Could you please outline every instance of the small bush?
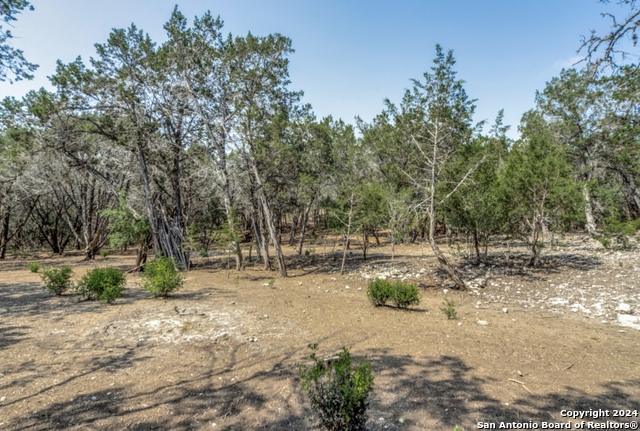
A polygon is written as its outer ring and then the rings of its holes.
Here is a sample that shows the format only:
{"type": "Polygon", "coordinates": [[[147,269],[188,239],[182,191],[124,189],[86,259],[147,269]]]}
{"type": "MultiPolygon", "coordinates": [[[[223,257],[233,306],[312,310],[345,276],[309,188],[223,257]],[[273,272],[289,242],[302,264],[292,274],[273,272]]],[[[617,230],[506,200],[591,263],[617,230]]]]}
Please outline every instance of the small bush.
{"type": "Polygon", "coordinates": [[[100,253],[103,258],[106,259],[108,257],[109,253],[109,251],[107,250],[102,250],[100,253]]]}
{"type": "Polygon", "coordinates": [[[318,359],[315,353],[318,345],[310,345],[314,352],[311,356],[312,364],[299,366],[299,375],[302,381],[302,389],[308,396],[312,409],[319,419],[322,426],[329,431],[361,431],[366,429],[365,425],[367,420],[368,396],[373,388],[373,379],[371,365],[367,360],[362,360],[355,366],[348,349],[344,348],[335,359],[327,360],[318,359]]]}
{"type": "Polygon", "coordinates": [[[44,288],[48,290],[51,293],[58,296],[63,294],[64,292],[72,287],[71,278],[73,274],[72,268],[68,266],[64,266],[59,268],[43,268],[42,270],[41,277],[44,283],[44,288]]]}
{"type": "Polygon", "coordinates": [[[149,291],[156,297],[167,297],[172,292],[182,287],[184,281],[182,276],[178,272],[175,267],[173,260],[165,257],[161,257],[145,264],[142,276],[143,280],[142,285],[143,289],[149,291]]]}
{"type": "Polygon", "coordinates": [[[439,309],[446,315],[449,320],[453,320],[457,318],[457,313],[455,301],[446,299],[443,301],[443,305],[444,306],[439,309]]]}
{"type": "Polygon", "coordinates": [[[76,291],[87,299],[104,301],[108,303],[111,303],[121,296],[125,287],[126,279],[124,272],[113,268],[95,268],[83,276],[76,286],[76,291]]]}
{"type": "Polygon", "coordinates": [[[383,306],[390,300],[392,296],[393,286],[389,281],[380,279],[375,279],[374,281],[370,282],[367,288],[367,295],[371,303],[376,306],[383,306]]]}
{"type": "Polygon", "coordinates": [[[32,262],[28,263],[28,270],[33,273],[37,273],[40,269],[40,264],[36,262],[32,262]]]}
{"type": "Polygon", "coordinates": [[[368,285],[367,291],[367,295],[372,304],[376,306],[384,306],[388,302],[392,302],[397,308],[406,308],[411,305],[417,305],[420,301],[419,289],[414,285],[409,284],[399,281],[392,283],[386,280],[376,279],[368,285]]]}
{"type": "Polygon", "coordinates": [[[420,297],[418,288],[414,285],[401,282],[396,282],[394,286],[392,298],[393,303],[399,308],[406,308],[411,305],[417,305],[420,301],[420,297]]]}

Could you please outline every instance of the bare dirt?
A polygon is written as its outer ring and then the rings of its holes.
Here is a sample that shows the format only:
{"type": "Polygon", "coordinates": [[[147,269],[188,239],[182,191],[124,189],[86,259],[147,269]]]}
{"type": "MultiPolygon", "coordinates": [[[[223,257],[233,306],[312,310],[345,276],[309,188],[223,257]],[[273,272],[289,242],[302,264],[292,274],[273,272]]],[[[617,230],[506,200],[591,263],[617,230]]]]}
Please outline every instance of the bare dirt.
{"type": "MultiPolygon", "coordinates": [[[[478,429],[478,422],[567,423],[562,410],[640,410],[640,251],[607,251],[583,236],[571,236],[553,250],[546,250],[540,268],[525,268],[526,250],[514,244],[495,243],[485,265],[461,258],[461,246],[446,247],[471,287],[466,293],[452,290],[440,273],[433,256],[426,245],[398,246],[393,262],[389,246],[374,247],[365,262],[356,248],[350,252],[348,272],[341,276],[330,247],[311,245],[307,256],[297,256],[289,248],[290,278],[284,279],[250,264],[244,272],[227,271],[223,256],[208,257],[186,275],[185,287],[169,299],[154,299],[139,287],[139,274],[129,275],[126,294],[112,305],[83,301],[72,295],[52,298],[42,287],[40,276],[26,270],[27,262],[37,261],[45,265],[73,265],[76,280],[92,267],[111,266],[126,269],[133,267],[134,256],[118,254],[83,263],[80,256],[19,256],[0,262],[0,430],[313,430],[318,428],[300,390],[297,367],[308,360],[310,343],[319,343],[320,355],[332,355],[346,345],[356,358],[366,357],[372,362],[375,379],[368,430],[452,430],[456,424],[467,430],[478,429]],[[376,277],[405,279],[422,286],[422,302],[408,311],[372,306],[365,295],[368,281],[376,277]],[[440,309],[445,298],[455,300],[458,318],[449,321],[440,309]]],[[[639,421],[632,417],[602,419],[620,422],[639,421]]]]}

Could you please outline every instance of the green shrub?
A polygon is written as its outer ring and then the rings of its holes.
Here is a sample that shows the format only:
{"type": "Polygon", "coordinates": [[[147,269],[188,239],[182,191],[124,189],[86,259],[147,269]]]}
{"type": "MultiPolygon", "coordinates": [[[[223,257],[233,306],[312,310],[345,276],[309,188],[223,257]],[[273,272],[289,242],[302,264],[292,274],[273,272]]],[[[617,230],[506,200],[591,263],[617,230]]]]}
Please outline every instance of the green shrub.
{"type": "Polygon", "coordinates": [[[33,273],[37,273],[38,272],[40,268],[40,264],[36,262],[31,262],[29,263],[28,264],[28,270],[33,273]]]}
{"type": "Polygon", "coordinates": [[[371,365],[367,360],[362,360],[355,366],[348,349],[346,348],[334,358],[327,360],[318,359],[315,353],[318,345],[310,345],[314,352],[310,357],[313,364],[300,366],[299,375],[302,381],[302,389],[308,396],[312,409],[319,419],[322,426],[329,431],[363,431],[367,420],[368,396],[373,388],[373,378],[371,365]]]}
{"type": "Polygon", "coordinates": [[[439,309],[446,315],[449,320],[453,320],[457,318],[457,313],[455,301],[446,299],[443,301],[443,305],[444,306],[439,309]]]}
{"type": "Polygon", "coordinates": [[[106,259],[108,257],[109,253],[109,251],[107,250],[101,250],[100,254],[101,254],[102,257],[106,259]]]}
{"type": "Polygon", "coordinates": [[[76,291],[87,299],[104,301],[108,303],[111,303],[121,296],[125,287],[126,277],[124,272],[114,268],[95,268],[83,276],[76,286],[76,291]]]}
{"type": "Polygon", "coordinates": [[[64,292],[72,287],[71,278],[73,274],[72,268],[68,266],[64,266],[59,268],[43,268],[42,270],[41,277],[44,283],[44,288],[48,290],[51,293],[58,296],[63,294],[64,292]]]}
{"type": "Polygon", "coordinates": [[[390,300],[392,296],[393,286],[389,281],[381,279],[375,279],[374,281],[370,282],[367,288],[367,295],[371,303],[376,306],[382,306],[386,304],[390,300]]]}
{"type": "Polygon", "coordinates": [[[388,302],[392,302],[397,308],[406,308],[411,305],[417,305],[420,301],[419,289],[414,285],[398,281],[392,283],[386,280],[376,279],[368,285],[367,291],[367,295],[372,304],[376,306],[384,306],[388,302]]]}
{"type": "Polygon", "coordinates": [[[156,297],[167,297],[173,291],[178,289],[183,285],[184,281],[181,275],[176,269],[172,258],[161,257],[145,264],[142,276],[143,280],[142,287],[146,290],[150,292],[156,297]]]}
{"type": "Polygon", "coordinates": [[[417,305],[420,301],[420,297],[418,288],[414,285],[401,282],[396,282],[393,289],[392,300],[396,307],[401,308],[406,308],[411,305],[417,305]]]}

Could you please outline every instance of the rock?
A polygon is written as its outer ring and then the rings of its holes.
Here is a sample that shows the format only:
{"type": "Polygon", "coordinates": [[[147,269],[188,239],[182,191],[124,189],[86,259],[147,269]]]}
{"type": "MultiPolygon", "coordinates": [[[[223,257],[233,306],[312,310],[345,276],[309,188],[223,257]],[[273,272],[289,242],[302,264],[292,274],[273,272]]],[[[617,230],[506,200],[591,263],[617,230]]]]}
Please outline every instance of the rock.
{"type": "Polygon", "coordinates": [[[444,289],[443,292],[445,294],[447,294],[449,292],[448,289],[444,289]]]}
{"type": "Polygon", "coordinates": [[[462,322],[458,322],[458,326],[462,326],[462,322]]]}
{"type": "Polygon", "coordinates": [[[619,303],[616,309],[616,311],[621,313],[630,314],[631,312],[631,307],[629,304],[623,302],[619,303]]]}
{"type": "Polygon", "coordinates": [[[621,326],[627,327],[635,329],[640,330],[640,316],[636,316],[625,314],[620,314],[617,316],[618,324],[621,326]]]}
{"type": "Polygon", "coordinates": [[[505,307],[502,309],[503,313],[506,313],[504,314],[508,313],[508,308],[505,307]]]}
{"type": "Polygon", "coordinates": [[[481,263],[477,266],[480,268],[484,268],[487,266],[483,263],[481,263]]]}
{"type": "Polygon", "coordinates": [[[361,288],[357,288],[357,291],[361,291],[363,289],[361,288]]]}
{"type": "Polygon", "coordinates": [[[345,289],[350,289],[350,286],[349,285],[345,285],[345,289]]]}
{"type": "Polygon", "coordinates": [[[487,321],[483,320],[477,320],[476,323],[482,326],[487,326],[489,323],[487,321]]]}

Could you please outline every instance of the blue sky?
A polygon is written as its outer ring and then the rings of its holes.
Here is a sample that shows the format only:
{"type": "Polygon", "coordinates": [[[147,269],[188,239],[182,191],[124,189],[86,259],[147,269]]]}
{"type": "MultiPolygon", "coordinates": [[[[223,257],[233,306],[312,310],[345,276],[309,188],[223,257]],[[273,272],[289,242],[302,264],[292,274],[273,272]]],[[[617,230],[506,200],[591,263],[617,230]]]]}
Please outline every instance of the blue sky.
{"type": "MultiPolygon", "coordinates": [[[[258,36],[278,32],[292,39],[295,52],[291,57],[290,71],[293,89],[305,91],[304,101],[311,104],[318,117],[329,115],[353,123],[355,114],[368,121],[383,109],[383,98],[399,101],[411,78],[421,78],[431,65],[437,43],[454,50],[459,78],[465,80],[468,96],[477,99],[476,120],[493,120],[500,109],[505,109],[505,122],[513,127],[510,136],[517,137],[517,126],[523,113],[534,106],[535,91],[540,89],[564,67],[569,67],[579,58],[576,52],[582,35],[587,35],[590,29],[607,30],[608,22],[599,15],[604,10],[625,14],[615,3],[604,5],[594,0],[399,0],[394,1],[354,0],[191,0],[178,3],[180,10],[190,19],[208,10],[224,19],[226,31],[240,36],[250,31],[258,36]]],[[[177,1],[153,0],[31,0],[37,10],[24,12],[13,26],[14,46],[24,50],[27,59],[40,65],[34,80],[12,84],[0,82],[0,96],[22,97],[28,90],[48,85],[47,77],[54,72],[56,59],[69,62],[80,54],[86,60],[95,53],[93,44],[104,42],[112,28],[126,27],[133,23],[150,34],[156,42],[166,39],[162,28],[177,1]]]]}

